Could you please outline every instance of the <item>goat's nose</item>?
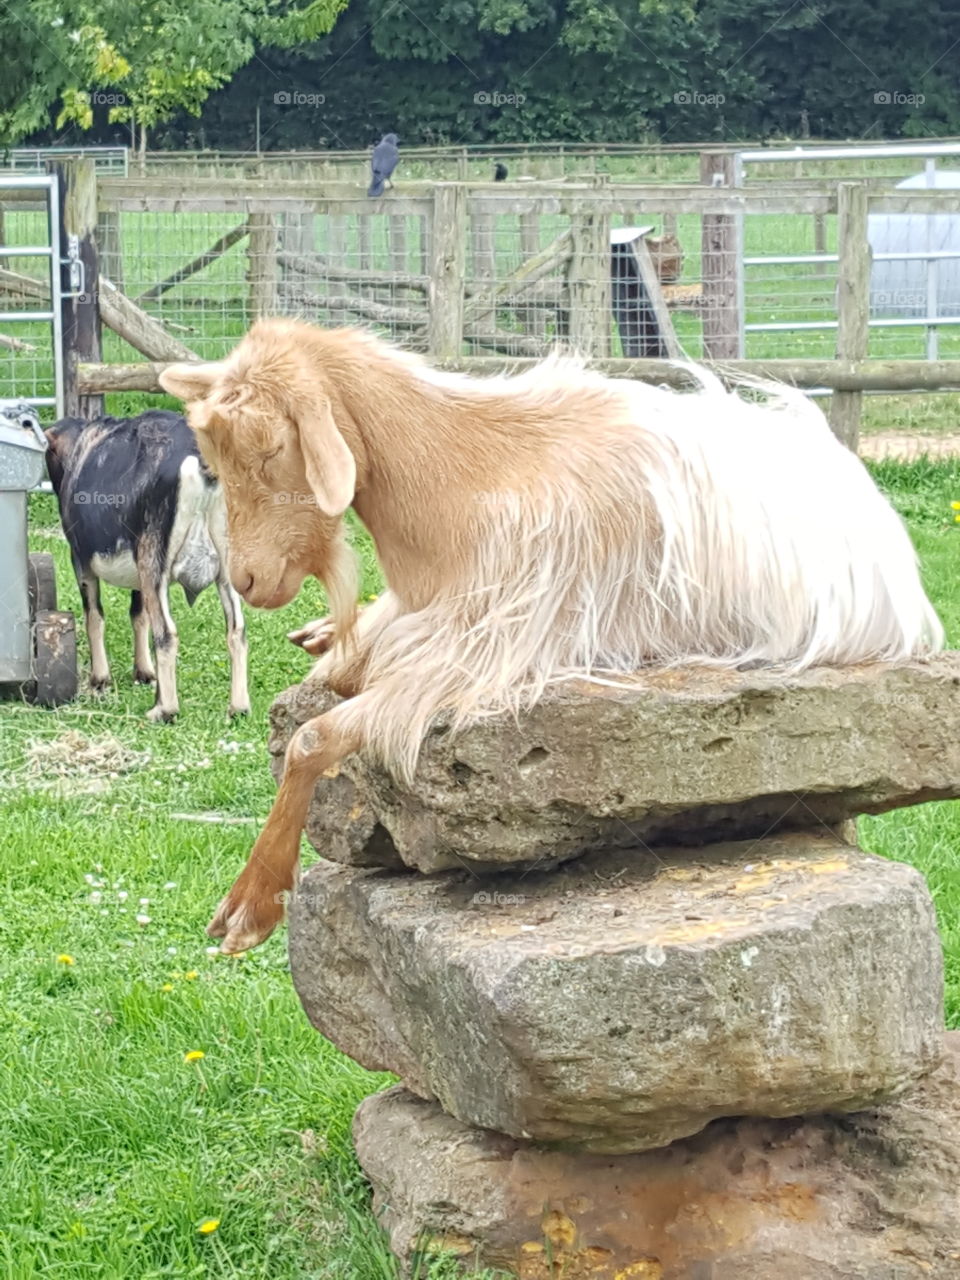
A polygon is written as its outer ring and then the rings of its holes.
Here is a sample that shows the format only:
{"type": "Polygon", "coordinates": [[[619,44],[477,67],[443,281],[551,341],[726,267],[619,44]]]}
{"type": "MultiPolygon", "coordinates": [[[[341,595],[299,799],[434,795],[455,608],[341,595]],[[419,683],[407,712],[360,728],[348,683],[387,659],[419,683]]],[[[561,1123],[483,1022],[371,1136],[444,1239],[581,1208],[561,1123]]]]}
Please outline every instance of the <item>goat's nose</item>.
{"type": "Polygon", "coordinates": [[[245,595],[252,589],[254,580],[252,575],[246,570],[242,568],[235,568],[231,570],[231,580],[236,591],[241,595],[245,595]]]}

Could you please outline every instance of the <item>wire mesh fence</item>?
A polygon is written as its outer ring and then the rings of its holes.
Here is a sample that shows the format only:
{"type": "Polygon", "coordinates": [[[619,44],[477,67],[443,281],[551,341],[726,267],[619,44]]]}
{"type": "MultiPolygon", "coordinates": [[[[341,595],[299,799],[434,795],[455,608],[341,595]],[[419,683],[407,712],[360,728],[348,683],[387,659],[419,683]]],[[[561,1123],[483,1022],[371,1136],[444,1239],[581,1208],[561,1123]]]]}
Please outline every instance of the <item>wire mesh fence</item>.
{"type": "MultiPolygon", "coordinates": [[[[836,183],[801,189],[746,186],[743,193],[678,181],[652,185],[609,182],[410,183],[371,201],[341,181],[318,189],[306,181],[130,179],[100,182],[96,235],[100,273],[138,309],[199,358],[224,356],[258,315],[298,316],[322,324],[367,326],[410,349],[447,361],[475,355],[538,357],[560,342],[594,357],[831,358],[837,349],[838,229],[836,183]]],[[[0,259],[0,312],[37,305],[50,296],[42,262],[14,253],[43,235],[43,209],[5,202],[0,183],[0,210],[6,258],[0,259]]],[[[21,325],[16,336],[33,350],[2,343],[7,331],[0,322],[0,396],[49,393],[52,369],[49,332],[21,325]]],[[[925,294],[915,315],[882,314],[877,296],[867,355],[919,360],[930,354],[925,294]]],[[[105,328],[102,358],[109,363],[133,363],[143,355],[105,328]]],[[[960,325],[943,324],[936,354],[956,355],[960,325]]],[[[960,195],[954,211],[916,215],[960,221],[960,195]]],[[[939,198],[939,193],[909,192],[910,201],[939,198]]],[[[930,257],[917,249],[916,260],[928,275],[930,257]]],[[[893,217],[876,194],[878,216],[893,217]]]]}
{"type": "Polygon", "coordinates": [[[51,288],[51,247],[49,215],[46,193],[42,191],[31,192],[9,188],[5,202],[0,191],[0,398],[29,400],[41,406],[53,406],[56,397],[53,311],[54,303],[51,288]]]}

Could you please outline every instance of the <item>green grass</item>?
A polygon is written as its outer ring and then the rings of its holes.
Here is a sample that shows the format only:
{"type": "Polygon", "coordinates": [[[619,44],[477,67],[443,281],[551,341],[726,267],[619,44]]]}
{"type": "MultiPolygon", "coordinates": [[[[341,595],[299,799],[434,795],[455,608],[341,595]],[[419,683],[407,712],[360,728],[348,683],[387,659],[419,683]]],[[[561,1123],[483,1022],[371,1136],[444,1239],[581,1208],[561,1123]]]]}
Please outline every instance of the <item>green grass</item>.
{"type": "MultiPolygon", "coordinates": [[[[209,956],[204,928],[218,899],[241,866],[274,795],[266,749],[268,706],[277,692],[305,675],[310,661],[283,638],[291,625],[324,611],[319,589],[308,587],[296,604],[273,615],[250,615],[253,714],[241,722],[227,723],[228,665],[216,592],[204,592],[191,612],[175,591],[181,648],[178,674],[182,711],[178,724],[160,727],[143,721],[153,691],[133,685],[126,594],[107,588],[108,644],[116,682],[113,692],[51,713],[12,702],[0,704],[0,982],[4,997],[0,1012],[0,1275],[8,1278],[205,1276],[377,1280],[395,1275],[350,1148],[350,1120],[357,1103],[385,1082],[343,1057],[308,1025],[289,981],[283,929],[259,950],[238,960],[209,956]],[[130,771],[79,767],[59,778],[37,762],[39,750],[73,732],[98,742],[108,736],[132,754],[130,771]],[[205,1238],[196,1229],[204,1218],[220,1218],[219,1230],[205,1238]],[[212,824],[186,819],[212,813],[233,821],[212,824]],[[191,1049],[205,1054],[198,1066],[183,1061],[191,1049]]],[[[36,498],[31,513],[34,547],[55,552],[63,606],[80,611],[52,498],[36,498]]],[[[378,585],[368,553],[364,592],[378,585]]]]}
{"type": "MultiPolygon", "coordinates": [[[[309,660],[285,641],[285,630],[323,610],[320,591],[309,585],[296,603],[276,614],[249,614],[253,712],[243,723],[227,724],[228,668],[216,593],[204,592],[191,612],[179,597],[181,717],[173,726],[151,726],[142,719],[153,693],[132,685],[126,594],[106,588],[108,643],[116,680],[113,692],[54,711],[0,703],[0,987],[5,995],[0,1011],[0,1275],[12,1280],[48,1275],[66,1278],[243,1277],[392,1280],[396,1271],[369,1207],[369,1193],[350,1148],[350,1119],[359,1100],[385,1083],[341,1055],[307,1024],[289,980],[283,931],[240,960],[209,955],[203,926],[241,865],[274,794],[266,753],[267,711],[273,696],[306,673],[309,660]],[[128,767],[79,767],[67,750],[61,778],[41,753],[71,733],[114,741],[131,754],[128,767]],[[212,1236],[197,1231],[207,1217],[221,1221],[212,1236]],[[198,1065],[183,1060],[191,1049],[204,1052],[198,1065]]],[[[960,804],[934,804],[862,822],[864,846],[917,866],[927,877],[939,912],[948,965],[948,1021],[960,1024],[960,804]]],[[[878,477],[907,519],[921,553],[927,586],[943,615],[953,644],[960,640],[960,595],[955,586],[960,529],[951,523],[950,501],[960,495],[960,464],[878,465],[878,477]]],[[[51,498],[32,500],[33,546],[55,552],[63,605],[80,610],[51,498]]],[[[368,543],[362,541],[365,595],[379,587],[368,543]]]]}

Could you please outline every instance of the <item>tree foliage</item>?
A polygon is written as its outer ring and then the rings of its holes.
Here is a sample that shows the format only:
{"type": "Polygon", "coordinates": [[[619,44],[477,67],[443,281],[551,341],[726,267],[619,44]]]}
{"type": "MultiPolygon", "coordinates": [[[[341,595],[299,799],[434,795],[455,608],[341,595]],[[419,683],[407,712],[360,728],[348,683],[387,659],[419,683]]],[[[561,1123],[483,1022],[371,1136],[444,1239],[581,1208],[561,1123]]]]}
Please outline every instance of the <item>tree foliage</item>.
{"type": "Polygon", "coordinates": [[[94,125],[94,106],[107,105],[107,124],[132,121],[146,129],[181,112],[198,115],[210,92],[226,84],[262,44],[287,45],[313,40],[329,31],[346,0],[311,0],[303,9],[273,0],[153,0],[148,4],[131,4],[129,0],[10,0],[0,8],[0,43],[16,75],[0,79],[0,136],[8,145],[48,123],[51,109],[56,109],[56,129],[71,123],[86,131],[94,125]]]}
{"type": "MultiPolygon", "coordinates": [[[[267,10],[268,0],[191,0],[184,32],[170,39],[171,58],[160,57],[164,74],[152,91],[163,103],[158,122],[177,96],[194,112],[211,87],[189,79],[201,69],[223,85],[204,101],[196,124],[182,113],[153,134],[173,146],[252,147],[257,119],[265,147],[365,146],[385,131],[394,129],[405,143],[552,140],[667,141],[777,137],[898,137],[960,132],[957,57],[950,47],[960,28],[960,0],[929,0],[920,19],[896,0],[584,0],[351,0],[331,30],[336,0],[314,0],[312,31],[301,16],[267,10]],[[256,57],[239,68],[254,41],[259,45],[256,57]],[[208,43],[196,39],[201,28],[218,34],[208,43]]],[[[118,53],[143,73],[152,60],[131,34],[127,42],[110,37],[118,53]]],[[[111,30],[102,15],[120,8],[119,0],[104,0],[94,24],[111,30]]],[[[12,6],[35,10],[48,0],[12,0],[12,6]]],[[[109,135],[109,120],[96,116],[98,136],[109,135]]]]}

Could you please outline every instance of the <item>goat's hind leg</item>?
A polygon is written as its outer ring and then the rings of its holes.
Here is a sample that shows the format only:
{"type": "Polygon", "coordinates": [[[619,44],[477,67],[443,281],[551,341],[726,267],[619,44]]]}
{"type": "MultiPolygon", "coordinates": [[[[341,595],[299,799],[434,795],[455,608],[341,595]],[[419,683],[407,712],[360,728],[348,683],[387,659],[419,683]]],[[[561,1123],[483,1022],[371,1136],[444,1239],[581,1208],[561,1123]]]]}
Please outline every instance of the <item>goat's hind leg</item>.
{"type": "Polygon", "coordinates": [[[110,670],[105,645],[105,626],[101,598],[100,582],[93,573],[75,564],[75,568],[84,612],[85,625],[91,654],[91,665],[90,686],[93,691],[99,692],[107,688],[111,682],[110,670]]]}
{"type": "Polygon", "coordinates": [[[150,631],[148,618],[144,608],[142,592],[135,590],[131,592],[131,601],[129,610],[134,639],[134,683],[151,684],[156,680],[156,673],[150,649],[149,637],[150,631]]]}
{"type": "MultiPolygon", "coordinates": [[[[155,557],[148,553],[138,560],[140,587],[155,646],[157,678],[155,705],[147,712],[147,718],[154,721],[173,721],[179,710],[176,680],[176,664],[178,648],[178,634],[169,606],[169,581],[166,571],[159,567],[159,554],[155,557]]],[[[145,551],[141,543],[141,554],[145,551]]]]}
{"type": "Polygon", "coordinates": [[[293,887],[300,853],[300,840],[317,779],[326,774],[333,777],[342,759],[361,747],[362,733],[356,726],[356,712],[363,700],[362,695],[304,723],[293,736],[286,751],[284,775],[271,811],[240,876],[219,906],[207,933],[222,940],[221,950],[227,954],[247,950],[266,939],[283,917],[285,899],[293,887]]]}

